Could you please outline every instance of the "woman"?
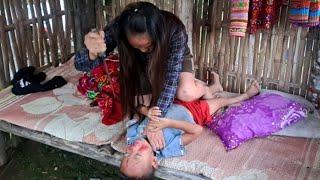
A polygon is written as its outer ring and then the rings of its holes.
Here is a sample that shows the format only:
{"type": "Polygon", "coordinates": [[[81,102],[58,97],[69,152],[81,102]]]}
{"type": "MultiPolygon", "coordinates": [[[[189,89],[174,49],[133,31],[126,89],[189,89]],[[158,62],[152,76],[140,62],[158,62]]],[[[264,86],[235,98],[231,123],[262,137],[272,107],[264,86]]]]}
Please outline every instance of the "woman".
{"type": "Polygon", "coordinates": [[[160,10],[152,4],[147,2],[136,2],[128,5],[119,16],[114,19],[103,31],[97,32],[89,32],[85,37],[85,42],[86,48],[76,54],[75,63],[76,69],[83,71],[89,71],[102,62],[102,58],[99,58],[99,53],[104,52],[108,54],[118,47],[120,62],[121,100],[124,116],[135,114],[138,105],[148,111],[150,106],[156,106],[160,108],[163,117],[168,108],[172,103],[175,97],[183,101],[191,101],[201,97],[206,98],[211,98],[214,92],[222,90],[221,86],[214,85],[206,87],[205,83],[195,79],[192,70],[192,63],[190,51],[187,45],[187,36],[185,28],[182,22],[173,14],[169,12],[160,10]],[[147,107],[143,106],[143,103],[137,95],[150,94],[152,94],[151,104],[147,107]]]}
{"type": "Polygon", "coordinates": [[[119,55],[121,67],[120,71],[121,75],[121,96],[124,113],[127,115],[133,113],[134,107],[135,96],[139,94],[145,94],[152,93],[152,105],[157,105],[164,115],[176,95],[180,100],[187,101],[191,101],[199,98],[205,96],[204,98],[211,98],[212,92],[221,90],[221,87],[212,86],[208,87],[202,82],[194,78],[190,51],[187,45],[187,36],[185,28],[183,24],[174,14],[160,10],[152,4],[147,2],[136,2],[128,5],[120,15],[111,22],[104,30],[98,33],[90,32],[85,36],[85,42],[86,48],[76,54],[75,66],[78,70],[85,71],[89,71],[94,67],[100,64],[102,60],[98,55],[102,52],[110,53],[118,46],[119,55]]]}

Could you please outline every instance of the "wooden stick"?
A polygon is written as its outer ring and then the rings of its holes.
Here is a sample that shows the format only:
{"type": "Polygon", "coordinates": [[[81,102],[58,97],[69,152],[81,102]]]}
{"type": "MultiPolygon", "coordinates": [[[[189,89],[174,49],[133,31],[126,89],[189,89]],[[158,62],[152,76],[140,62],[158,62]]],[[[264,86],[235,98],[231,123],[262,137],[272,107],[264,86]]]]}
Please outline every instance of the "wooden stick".
{"type": "Polygon", "coordinates": [[[6,164],[7,160],[8,160],[6,152],[6,148],[5,144],[6,144],[4,136],[4,133],[0,131],[0,166],[1,166],[5,164],[6,164]]]}
{"type": "MultiPolygon", "coordinates": [[[[27,47],[26,47],[28,55],[28,59],[26,60],[30,63],[29,65],[35,66],[36,64],[37,59],[36,58],[34,49],[32,37],[32,33],[30,29],[30,27],[33,27],[29,24],[25,26],[24,25],[23,32],[25,36],[26,42],[27,47]]],[[[19,11],[21,16],[20,18],[22,22],[23,23],[27,18],[28,20],[28,11],[27,0],[22,0],[22,3],[23,7],[19,6],[19,11]]]]}
{"type": "Polygon", "coordinates": [[[311,65],[312,53],[313,39],[315,39],[315,32],[309,30],[308,34],[307,35],[306,45],[305,52],[304,51],[305,56],[303,60],[302,73],[301,71],[302,77],[300,82],[301,86],[301,90],[300,95],[306,98],[307,92],[307,88],[309,84],[308,78],[310,75],[311,65]]]}
{"type": "MultiPolygon", "coordinates": [[[[7,55],[9,63],[9,67],[8,67],[11,72],[16,72],[15,64],[14,63],[14,59],[12,51],[11,44],[9,36],[9,33],[4,30],[5,32],[5,37],[3,37],[7,43],[8,51],[4,52],[3,53],[3,54],[7,53],[7,55]]],[[[4,12],[4,7],[3,0],[0,4],[0,11],[4,12]]],[[[5,28],[6,25],[6,21],[3,22],[5,28]]],[[[10,74],[4,76],[9,76],[9,79],[11,79],[10,74]]],[[[5,20],[5,16],[3,13],[3,17],[5,20]]],[[[4,68],[3,64],[2,63],[2,68],[4,68]]],[[[3,78],[3,81],[5,81],[5,78],[3,78]]],[[[3,72],[4,74],[4,69],[3,72]]]]}
{"type": "Polygon", "coordinates": [[[37,24],[36,16],[34,6],[33,0],[29,0],[29,4],[31,13],[32,23],[32,34],[34,45],[35,61],[35,66],[38,67],[39,67],[41,63],[40,56],[39,47],[38,32],[38,28],[39,28],[37,24]]]}
{"type": "Polygon", "coordinates": [[[246,35],[244,40],[244,44],[242,56],[242,66],[241,70],[242,70],[241,74],[240,91],[241,92],[245,92],[246,88],[246,79],[247,75],[248,59],[248,51],[249,39],[248,35],[246,35]]]}
{"type": "Polygon", "coordinates": [[[11,48],[7,46],[11,44],[8,41],[7,35],[6,34],[4,30],[5,22],[4,16],[0,15],[0,41],[2,48],[2,56],[3,58],[1,70],[2,68],[3,70],[1,73],[2,80],[3,82],[1,83],[2,88],[9,84],[10,80],[9,63],[8,50],[11,48]]]}
{"type": "Polygon", "coordinates": [[[270,68],[271,64],[271,58],[272,54],[271,56],[272,45],[271,45],[272,43],[271,34],[270,30],[266,30],[265,33],[267,34],[266,41],[267,41],[266,48],[266,53],[263,67],[262,84],[262,88],[266,88],[267,86],[267,80],[269,76],[268,71],[271,67],[270,68]]]}
{"type": "Polygon", "coordinates": [[[0,41],[0,91],[6,87],[7,86],[6,83],[4,69],[3,59],[1,43],[0,41]]]}
{"type": "Polygon", "coordinates": [[[45,65],[44,58],[44,45],[43,41],[46,41],[44,33],[45,33],[45,30],[41,14],[40,0],[34,0],[35,10],[37,18],[38,28],[38,34],[39,34],[38,38],[37,42],[38,40],[39,50],[38,48],[39,56],[40,66],[41,66],[45,65]]]}
{"type": "MultiPolygon", "coordinates": [[[[70,1],[64,1],[65,8],[66,14],[65,19],[66,25],[65,30],[66,28],[65,37],[65,42],[64,47],[66,50],[66,55],[69,55],[71,52],[71,42],[72,40],[75,41],[73,40],[75,39],[71,39],[71,35],[72,31],[74,32],[73,20],[73,16],[71,12],[73,10],[71,9],[72,5],[71,6],[70,1]]],[[[67,61],[67,60],[63,62],[63,63],[67,61]]]]}
{"type": "MultiPolygon", "coordinates": [[[[45,20],[46,25],[47,29],[47,35],[49,39],[50,46],[51,59],[51,63],[54,65],[52,66],[57,66],[59,62],[58,59],[56,43],[57,43],[55,33],[54,27],[52,28],[49,20],[45,20]]],[[[46,3],[42,1],[41,3],[42,5],[42,9],[44,14],[47,15],[48,13],[46,3]]],[[[52,6],[49,0],[49,3],[50,7],[52,6]]]]}
{"type": "MultiPolygon", "coordinates": [[[[13,49],[14,60],[17,65],[18,70],[19,69],[23,66],[24,66],[21,59],[19,47],[17,43],[16,34],[14,33],[14,29],[10,30],[12,31],[8,31],[9,34],[11,38],[11,42],[13,49]]],[[[13,24],[11,16],[11,9],[8,0],[4,0],[4,7],[6,10],[6,15],[8,23],[9,24],[13,24]]],[[[13,28],[15,26],[14,24],[13,28]]],[[[15,72],[17,71],[12,71],[15,72]]]]}
{"type": "Polygon", "coordinates": [[[25,44],[25,41],[24,36],[22,30],[23,32],[23,26],[22,21],[18,18],[21,16],[17,15],[18,13],[16,10],[20,4],[20,3],[17,2],[17,0],[12,0],[14,1],[10,2],[9,3],[11,9],[11,13],[15,27],[16,33],[17,43],[20,53],[21,56],[19,60],[21,63],[22,67],[24,67],[28,64],[26,64],[27,60],[26,62],[25,44]]]}
{"type": "MultiPolygon", "coordinates": [[[[59,62],[63,62],[67,61],[67,51],[64,47],[66,39],[65,38],[65,33],[63,28],[62,17],[58,15],[57,11],[58,12],[62,10],[61,9],[60,1],[56,1],[54,0],[52,4],[53,4],[52,9],[54,13],[55,17],[56,25],[56,33],[58,40],[58,44],[57,49],[61,50],[60,51],[61,58],[60,58],[59,62]]],[[[52,14],[52,11],[51,12],[52,14]]]]}

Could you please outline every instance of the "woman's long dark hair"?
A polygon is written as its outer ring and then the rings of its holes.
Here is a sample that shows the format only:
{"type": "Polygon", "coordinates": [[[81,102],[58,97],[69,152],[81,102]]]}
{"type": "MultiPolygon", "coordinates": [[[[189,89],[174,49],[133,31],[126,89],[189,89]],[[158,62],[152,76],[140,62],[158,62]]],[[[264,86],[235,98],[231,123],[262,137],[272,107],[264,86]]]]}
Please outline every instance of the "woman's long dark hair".
{"type": "Polygon", "coordinates": [[[120,63],[120,71],[121,101],[124,116],[128,115],[131,116],[135,111],[136,105],[140,105],[143,103],[140,98],[136,98],[141,91],[142,85],[140,78],[141,77],[143,68],[141,64],[142,61],[137,54],[138,50],[133,48],[129,43],[127,37],[128,34],[134,35],[146,33],[150,36],[153,46],[153,50],[151,54],[151,58],[148,63],[148,69],[147,69],[152,91],[152,98],[151,105],[154,105],[156,100],[159,98],[160,94],[163,90],[163,86],[166,72],[167,54],[168,39],[166,37],[166,32],[167,30],[164,17],[159,9],[151,3],[145,2],[136,2],[128,5],[118,17],[118,47],[120,63]],[[136,100],[138,104],[134,104],[136,100]]]}

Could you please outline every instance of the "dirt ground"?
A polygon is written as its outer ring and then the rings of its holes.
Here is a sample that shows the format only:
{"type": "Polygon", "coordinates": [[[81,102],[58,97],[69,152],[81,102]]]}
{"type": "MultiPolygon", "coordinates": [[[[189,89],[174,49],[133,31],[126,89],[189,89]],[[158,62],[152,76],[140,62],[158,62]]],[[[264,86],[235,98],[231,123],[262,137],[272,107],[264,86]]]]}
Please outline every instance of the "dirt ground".
{"type": "Polygon", "coordinates": [[[41,179],[49,180],[54,179],[91,180],[114,179],[119,179],[118,176],[119,170],[115,167],[81,156],[54,148],[49,146],[32,141],[23,139],[16,148],[12,148],[8,149],[9,163],[0,169],[0,180],[28,180],[32,179],[33,180],[41,179]]]}

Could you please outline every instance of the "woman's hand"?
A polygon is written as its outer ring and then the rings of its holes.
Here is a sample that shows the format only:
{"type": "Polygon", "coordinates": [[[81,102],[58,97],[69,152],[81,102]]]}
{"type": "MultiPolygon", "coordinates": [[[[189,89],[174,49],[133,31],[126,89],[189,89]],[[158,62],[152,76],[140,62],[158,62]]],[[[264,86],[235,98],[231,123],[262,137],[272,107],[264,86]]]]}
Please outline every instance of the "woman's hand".
{"type": "Polygon", "coordinates": [[[150,108],[149,108],[146,116],[147,116],[150,122],[151,119],[155,119],[159,117],[160,115],[161,117],[161,111],[159,107],[155,106],[150,108]]]}
{"type": "Polygon", "coordinates": [[[150,119],[147,128],[148,126],[148,130],[151,131],[156,132],[154,131],[159,131],[170,126],[170,120],[166,118],[162,118],[156,117],[157,118],[150,119]]]}
{"type": "Polygon", "coordinates": [[[89,51],[89,57],[92,61],[93,60],[97,58],[99,53],[105,52],[107,48],[104,40],[104,31],[100,31],[98,32],[89,32],[89,33],[85,35],[85,38],[84,43],[87,48],[89,51]]]}

